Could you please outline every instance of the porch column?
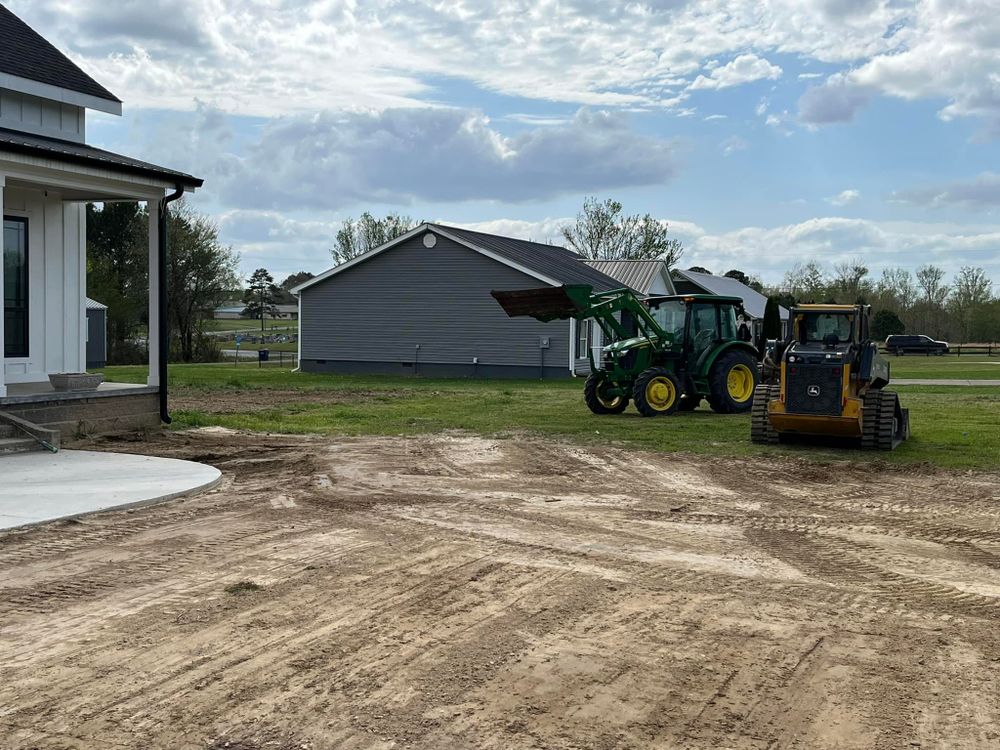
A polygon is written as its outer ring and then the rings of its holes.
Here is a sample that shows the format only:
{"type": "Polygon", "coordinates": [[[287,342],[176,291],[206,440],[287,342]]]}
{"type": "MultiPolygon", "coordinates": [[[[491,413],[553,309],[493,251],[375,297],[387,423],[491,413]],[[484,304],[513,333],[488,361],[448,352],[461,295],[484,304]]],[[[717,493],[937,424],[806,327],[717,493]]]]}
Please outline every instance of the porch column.
{"type": "MultiPolygon", "coordinates": [[[[7,390],[5,377],[4,336],[5,322],[0,320],[0,397],[7,396],[7,390]]],[[[4,269],[2,239],[0,241],[0,297],[3,297],[4,281],[4,269]]],[[[5,208],[4,203],[5,174],[0,174],[0,216],[5,208]]],[[[0,304],[5,304],[3,300],[0,300],[0,304]]]]}
{"type": "Polygon", "coordinates": [[[159,254],[159,201],[146,201],[149,229],[148,246],[149,305],[148,310],[148,331],[147,335],[149,368],[147,378],[147,384],[151,386],[159,386],[159,360],[160,356],[159,339],[159,318],[160,314],[159,295],[159,279],[160,269],[158,260],[159,254]]]}

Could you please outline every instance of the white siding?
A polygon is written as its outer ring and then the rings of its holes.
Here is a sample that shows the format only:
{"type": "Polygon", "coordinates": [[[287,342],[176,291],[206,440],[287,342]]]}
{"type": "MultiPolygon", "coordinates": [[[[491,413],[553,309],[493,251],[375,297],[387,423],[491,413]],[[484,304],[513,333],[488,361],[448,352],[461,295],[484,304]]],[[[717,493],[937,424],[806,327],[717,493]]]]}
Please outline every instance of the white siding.
{"type": "Polygon", "coordinates": [[[0,88],[0,127],[83,143],[85,139],[85,110],[81,107],[0,88]]]}
{"type": "Polygon", "coordinates": [[[78,372],[85,369],[84,253],[85,217],[83,204],[65,204],[57,193],[7,187],[4,193],[4,215],[28,217],[29,327],[29,357],[5,359],[6,382],[43,382],[51,372],[78,372]]]}

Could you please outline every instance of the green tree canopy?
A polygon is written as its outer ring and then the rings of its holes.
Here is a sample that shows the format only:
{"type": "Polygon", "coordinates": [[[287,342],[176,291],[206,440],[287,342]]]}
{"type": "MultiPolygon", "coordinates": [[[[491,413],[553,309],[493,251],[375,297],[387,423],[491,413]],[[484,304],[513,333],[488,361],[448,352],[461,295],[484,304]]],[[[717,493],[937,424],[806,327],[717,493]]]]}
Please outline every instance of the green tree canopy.
{"type": "Polygon", "coordinates": [[[876,340],[882,340],[891,335],[899,335],[905,333],[905,325],[898,315],[894,311],[887,309],[880,309],[873,317],[871,325],[871,337],[876,340]]]}

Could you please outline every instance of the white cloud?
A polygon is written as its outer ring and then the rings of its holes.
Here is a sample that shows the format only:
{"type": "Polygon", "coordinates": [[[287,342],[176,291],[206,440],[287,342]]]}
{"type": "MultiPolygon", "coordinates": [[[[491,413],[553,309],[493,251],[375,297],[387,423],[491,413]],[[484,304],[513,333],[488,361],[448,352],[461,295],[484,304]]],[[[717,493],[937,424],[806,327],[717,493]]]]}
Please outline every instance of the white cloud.
{"type": "Polygon", "coordinates": [[[894,202],[933,207],[956,205],[972,209],[993,211],[1000,208],[1000,174],[993,172],[984,172],[973,179],[941,185],[897,191],[889,199],[894,202]]]}
{"type": "MultiPolygon", "coordinates": [[[[829,267],[862,256],[875,277],[886,267],[901,266],[912,270],[925,263],[935,263],[952,275],[963,265],[982,266],[993,279],[1000,279],[1000,225],[987,225],[975,228],[928,222],[883,222],[835,217],[816,217],[802,222],[772,227],[745,227],[716,234],[691,221],[668,220],[671,235],[681,240],[685,248],[682,266],[700,265],[717,272],[738,268],[750,274],[758,275],[770,283],[777,283],[791,266],[807,257],[829,267]]],[[[468,226],[517,237],[559,241],[559,228],[570,219],[546,219],[539,222],[508,220],[496,220],[468,226]]]]}
{"type": "Polygon", "coordinates": [[[528,98],[600,106],[674,107],[683,103],[684,91],[703,72],[702,86],[717,88],[781,73],[762,56],[775,52],[833,63],[853,63],[899,49],[902,42],[885,31],[910,12],[886,0],[865,3],[861,14],[843,10],[858,3],[824,0],[819,7],[801,0],[776,0],[763,6],[756,0],[669,2],[517,0],[457,0],[447,3],[389,2],[385,0],[121,0],[8,0],[11,7],[126,100],[126,105],[190,109],[195,98],[231,113],[259,115],[356,107],[395,107],[436,103],[448,78],[459,78],[487,91],[528,98]],[[730,59],[714,69],[702,61],[730,59]]]}
{"type": "Polygon", "coordinates": [[[846,189],[836,195],[825,199],[829,204],[840,207],[846,206],[854,203],[860,199],[861,195],[860,191],[853,189],[846,189]]]}
{"type": "Polygon", "coordinates": [[[727,138],[720,143],[720,149],[723,155],[727,157],[732,155],[737,152],[742,151],[747,149],[749,145],[748,142],[739,136],[734,135],[727,138]]]}
{"type": "Polygon", "coordinates": [[[711,70],[708,76],[699,75],[690,86],[691,89],[722,89],[764,79],[776,79],[780,77],[783,69],[753,54],[744,54],[737,57],[725,66],[715,68],[711,70]]]}
{"type": "Polygon", "coordinates": [[[708,121],[723,120],[728,119],[728,115],[717,114],[713,114],[703,117],[704,121],[708,121]]]}
{"type": "Polygon", "coordinates": [[[519,202],[550,198],[567,193],[595,192],[624,187],[661,184],[671,179],[674,171],[673,142],[631,131],[626,115],[581,109],[568,124],[537,127],[507,138],[494,128],[482,113],[453,109],[391,109],[378,112],[334,113],[282,119],[264,129],[258,141],[247,148],[244,156],[224,155],[206,167],[225,205],[262,209],[312,210],[335,209],[355,203],[455,202],[480,199],[519,202]]]}
{"type": "Polygon", "coordinates": [[[823,84],[811,87],[801,96],[798,103],[800,120],[810,125],[822,125],[850,121],[870,100],[872,93],[869,89],[860,86],[842,75],[838,74],[829,78],[823,84]]]}

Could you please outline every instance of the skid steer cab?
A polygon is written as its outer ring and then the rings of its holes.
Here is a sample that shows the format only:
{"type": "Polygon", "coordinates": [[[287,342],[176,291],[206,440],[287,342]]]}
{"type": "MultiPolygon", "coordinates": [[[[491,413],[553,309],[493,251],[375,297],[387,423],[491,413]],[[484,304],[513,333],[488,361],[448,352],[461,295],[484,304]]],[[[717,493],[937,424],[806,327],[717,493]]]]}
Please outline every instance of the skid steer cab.
{"type": "Polygon", "coordinates": [[[591,372],[584,386],[584,401],[593,413],[602,415],[622,413],[632,401],[640,414],[649,417],[696,409],[704,398],[717,413],[734,413],[751,411],[754,389],[759,380],[755,349],[738,338],[735,309],[742,304],[741,298],[710,295],[678,295],[640,299],[626,288],[595,293],[590,285],[568,285],[560,287],[490,292],[510,316],[529,316],[544,322],[560,319],[595,320],[607,344],[600,349],[600,360],[589,350],[591,372]]]}
{"type": "Polygon", "coordinates": [[[785,341],[771,342],[765,356],[764,373],[769,382],[756,386],[751,421],[751,438],[755,443],[770,444],[799,435],[826,436],[853,439],[859,447],[874,450],[892,450],[909,436],[909,410],[901,408],[897,394],[883,389],[890,383],[890,367],[869,334],[871,307],[866,305],[801,305],[791,310],[789,335],[785,341]]]}

